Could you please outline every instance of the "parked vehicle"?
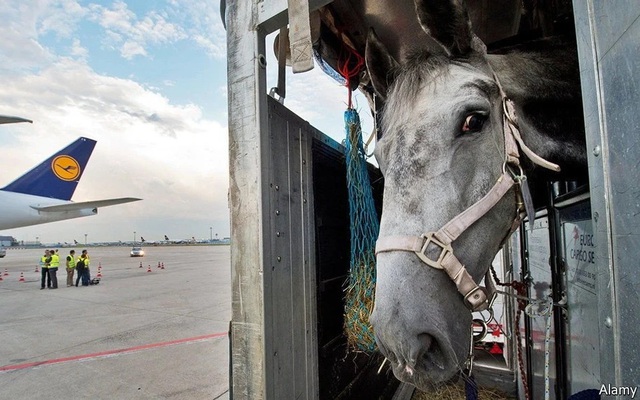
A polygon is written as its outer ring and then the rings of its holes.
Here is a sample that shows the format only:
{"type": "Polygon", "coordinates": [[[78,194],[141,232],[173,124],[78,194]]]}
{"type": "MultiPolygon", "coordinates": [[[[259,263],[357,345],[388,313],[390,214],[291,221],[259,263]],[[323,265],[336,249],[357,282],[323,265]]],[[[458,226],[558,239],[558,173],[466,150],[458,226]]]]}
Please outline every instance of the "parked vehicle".
{"type": "Polygon", "coordinates": [[[144,249],[143,251],[142,247],[133,247],[130,253],[131,257],[143,257],[145,254],[144,249]]]}

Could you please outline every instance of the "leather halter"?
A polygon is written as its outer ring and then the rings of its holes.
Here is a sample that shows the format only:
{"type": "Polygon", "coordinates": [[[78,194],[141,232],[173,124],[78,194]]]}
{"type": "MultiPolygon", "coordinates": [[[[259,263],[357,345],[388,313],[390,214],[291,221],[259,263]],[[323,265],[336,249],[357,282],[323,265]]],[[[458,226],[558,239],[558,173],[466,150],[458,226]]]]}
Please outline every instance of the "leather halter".
{"type": "MultiPolygon", "coordinates": [[[[536,154],[525,145],[520,134],[513,102],[507,98],[494,72],[494,79],[500,91],[503,109],[503,127],[505,151],[505,159],[502,173],[486,195],[450,221],[437,231],[424,233],[420,236],[391,236],[381,237],[377,240],[375,253],[402,251],[414,252],[420,260],[432,268],[444,270],[456,286],[458,291],[463,296],[465,305],[472,311],[480,311],[491,308],[496,295],[496,289],[489,271],[485,274],[485,287],[478,286],[465,267],[454,254],[451,244],[467,229],[492,209],[513,186],[517,185],[516,216],[507,237],[517,228],[527,212],[532,213],[533,206],[523,207],[525,202],[530,202],[526,185],[526,177],[520,165],[520,149],[534,163],[542,167],[558,172],[561,167],[544,159],[536,154]],[[430,258],[426,253],[435,248],[439,249],[438,257],[430,258]]],[[[529,215],[529,220],[533,219],[534,215],[529,215]]]]}

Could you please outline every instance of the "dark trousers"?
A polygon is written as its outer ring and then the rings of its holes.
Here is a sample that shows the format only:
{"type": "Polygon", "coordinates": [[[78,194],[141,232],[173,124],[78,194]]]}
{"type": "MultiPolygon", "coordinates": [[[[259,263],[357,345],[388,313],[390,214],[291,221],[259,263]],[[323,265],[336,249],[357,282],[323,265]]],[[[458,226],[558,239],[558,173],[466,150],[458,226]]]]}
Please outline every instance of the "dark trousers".
{"type": "Polygon", "coordinates": [[[90,270],[89,268],[85,268],[83,272],[82,281],[82,285],[84,286],[88,286],[91,279],[90,278],[90,270]]]}
{"type": "Polygon", "coordinates": [[[58,288],[57,276],[57,272],[58,268],[48,268],[51,281],[51,288],[58,288]]]}
{"type": "Polygon", "coordinates": [[[84,274],[84,272],[85,268],[76,268],[77,278],[76,276],[75,286],[77,287],[79,282],[84,274]]]}
{"type": "Polygon", "coordinates": [[[48,268],[43,266],[41,269],[41,288],[45,289],[45,280],[46,278],[48,288],[49,287],[51,287],[51,279],[48,268]]]}

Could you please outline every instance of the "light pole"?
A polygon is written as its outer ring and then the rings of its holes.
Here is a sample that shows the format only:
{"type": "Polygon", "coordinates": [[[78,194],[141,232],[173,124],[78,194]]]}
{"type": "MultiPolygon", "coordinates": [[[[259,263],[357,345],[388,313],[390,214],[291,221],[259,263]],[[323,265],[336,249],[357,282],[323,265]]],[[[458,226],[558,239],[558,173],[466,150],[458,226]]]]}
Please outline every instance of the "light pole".
{"type": "Polygon", "coordinates": [[[135,246],[136,240],[136,231],[132,232],[134,233],[134,242],[133,240],[135,246]]]}
{"type": "Polygon", "coordinates": [[[210,227],[210,242],[214,241],[213,240],[212,227],[210,227]]]}
{"type": "Polygon", "coordinates": [[[87,244],[87,234],[86,233],[84,234],[85,238],[85,247],[87,244]]]}

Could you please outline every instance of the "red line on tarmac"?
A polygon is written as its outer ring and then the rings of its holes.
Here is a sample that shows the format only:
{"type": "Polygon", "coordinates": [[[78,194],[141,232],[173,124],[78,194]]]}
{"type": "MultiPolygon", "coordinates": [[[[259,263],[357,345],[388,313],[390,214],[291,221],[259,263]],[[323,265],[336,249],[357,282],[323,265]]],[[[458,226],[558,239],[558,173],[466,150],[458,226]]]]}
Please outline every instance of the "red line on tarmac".
{"type": "Polygon", "coordinates": [[[13,371],[47,365],[57,364],[66,362],[92,359],[119,354],[128,353],[155,348],[168,346],[192,342],[203,341],[210,339],[228,335],[227,331],[213,334],[180,339],[164,342],[155,343],[137,346],[121,349],[111,350],[100,352],[63,358],[20,364],[8,365],[0,367],[0,372],[13,371]]]}

